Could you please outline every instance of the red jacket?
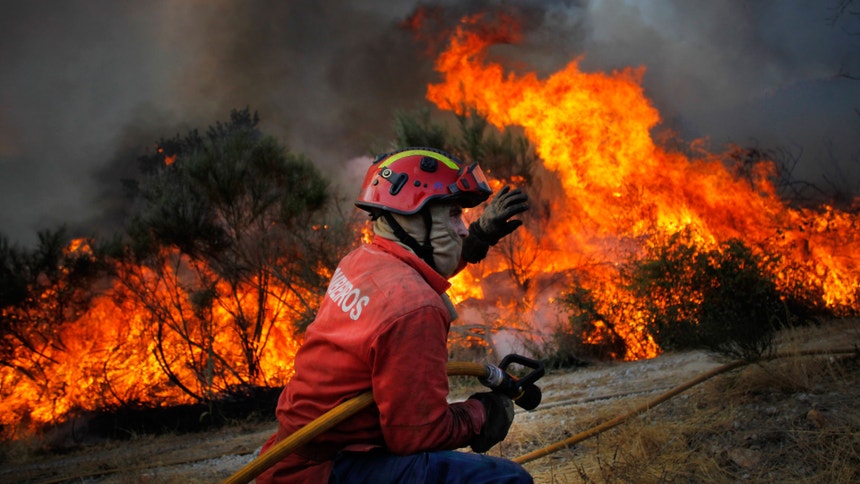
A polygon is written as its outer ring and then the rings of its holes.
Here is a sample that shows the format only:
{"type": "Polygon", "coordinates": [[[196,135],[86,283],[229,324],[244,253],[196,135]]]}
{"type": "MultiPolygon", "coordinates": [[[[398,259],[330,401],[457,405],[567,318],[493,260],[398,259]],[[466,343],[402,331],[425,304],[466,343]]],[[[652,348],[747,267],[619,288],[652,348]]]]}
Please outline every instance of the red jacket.
{"type": "Polygon", "coordinates": [[[343,449],[361,451],[383,446],[396,455],[463,447],[480,431],[486,417],[482,404],[475,400],[448,404],[447,339],[451,318],[441,296],[450,284],[420,259],[394,242],[376,236],[372,244],[362,246],[345,257],[335,272],[316,318],[306,331],[305,341],[295,358],[295,374],[282,393],[277,407],[278,431],[263,447],[263,451],[344,401],[372,389],[375,403],[317,438],[309,445],[281,461],[257,478],[257,483],[310,482],[327,482],[335,453],[343,449]]]}

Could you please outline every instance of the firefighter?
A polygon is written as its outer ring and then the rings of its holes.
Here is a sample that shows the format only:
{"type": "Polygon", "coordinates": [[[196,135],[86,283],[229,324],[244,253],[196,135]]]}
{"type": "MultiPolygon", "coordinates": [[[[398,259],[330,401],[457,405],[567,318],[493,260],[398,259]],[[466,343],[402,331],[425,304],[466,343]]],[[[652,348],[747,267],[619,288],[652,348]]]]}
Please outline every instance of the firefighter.
{"type": "Polygon", "coordinates": [[[463,209],[476,207],[493,194],[478,164],[467,165],[448,153],[428,148],[409,148],[377,157],[366,174],[356,205],[370,214],[375,235],[373,241],[354,250],[342,260],[334,273],[315,319],[306,330],[305,341],[295,357],[295,375],[282,392],[276,410],[279,430],[265,443],[262,452],[341,403],[371,389],[375,403],[280,461],[256,479],[258,483],[303,482],[406,482],[519,483],[533,480],[518,463],[482,454],[506,437],[514,416],[511,399],[495,392],[476,393],[463,402],[448,404],[447,333],[457,313],[446,295],[450,278],[469,263],[482,261],[488,249],[523,223],[514,217],[528,209],[528,197],[519,189],[502,188],[484,210],[482,216],[467,229],[462,219],[463,209]],[[474,453],[452,451],[469,445],[474,453]]]}

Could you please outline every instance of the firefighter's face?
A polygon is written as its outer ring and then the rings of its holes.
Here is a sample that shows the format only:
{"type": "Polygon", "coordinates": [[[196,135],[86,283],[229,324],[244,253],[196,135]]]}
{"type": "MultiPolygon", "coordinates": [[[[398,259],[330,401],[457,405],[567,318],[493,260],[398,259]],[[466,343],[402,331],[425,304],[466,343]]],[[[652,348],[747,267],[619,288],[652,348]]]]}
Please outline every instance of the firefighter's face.
{"type": "Polygon", "coordinates": [[[464,238],[469,234],[462,218],[463,212],[461,206],[450,203],[442,202],[430,205],[430,209],[432,221],[431,242],[436,270],[445,277],[450,277],[455,272],[459,262],[464,238]]]}
{"type": "Polygon", "coordinates": [[[451,205],[449,211],[449,224],[453,232],[461,238],[467,237],[469,233],[463,219],[463,209],[458,205],[451,205]]]}

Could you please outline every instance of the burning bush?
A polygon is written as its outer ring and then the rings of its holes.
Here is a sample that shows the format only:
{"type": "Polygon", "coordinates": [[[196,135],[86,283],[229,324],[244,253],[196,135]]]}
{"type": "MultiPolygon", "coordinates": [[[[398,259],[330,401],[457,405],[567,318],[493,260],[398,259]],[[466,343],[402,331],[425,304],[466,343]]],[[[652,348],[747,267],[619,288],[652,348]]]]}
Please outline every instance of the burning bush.
{"type": "Polygon", "coordinates": [[[549,363],[563,366],[579,363],[580,358],[617,359],[629,356],[628,337],[612,322],[633,314],[644,322],[644,329],[662,350],[708,349],[732,357],[756,359],[769,350],[776,330],[788,324],[791,315],[774,282],[765,269],[765,262],[736,238],[711,249],[702,248],[688,229],[670,236],[665,244],[655,247],[646,257],[628,262],[626,270],[619,272],[619,285],[626,287],[625,296],[609,302],[601,302],[601,291],[585,287],[592,283],[581,277],[557,299],[567,313],[567,323],[556,327],[542,353],[549,363]]]}
{"type": "MultiPolygon", "coordinates": [[[[201,137],[195,130],[186,136],[162,141],[156,154],[140,159],[149,174],[138,184],[141,207],[130,229],[134,260],[124,260],[117,272],[125,293],[146,309],[146,324],[154,341],[158,364],[171,381],[194,399],[204,401],[235,384],[279,384],[289,375],[278,369],[290,363],[264,360],[270,338],[285,330],[291,340],[293,323],[311,319],[340,250],[323,228],[323,210],[330,196],[327,181],[307,158],[289,152],[257,128],[259,118],[246,109],[232,112],[230,122],[215,124],[201,137]],[[171,348],[184,348],[179,355],[171,348]]],[[[287,360],[294,349],[280,348],[287,360]]]]}
{"type": "Polygon", "coordinates": [[[648,326],[656,342],[664,349],[683,349],[703,347],[729,356],[756,359],[770,348],[775,330],[788,323],[787,307],[782,301],[773,280],[766,276],[761,258],[757,256],[738,239],[730,240],[711,250],[700,248],[689,231],[682,231],[670,237],[666,244],[656,248],[650,256],[633,264],[631,283],[634,293],[643,304],[648,316],[648,326]]]}

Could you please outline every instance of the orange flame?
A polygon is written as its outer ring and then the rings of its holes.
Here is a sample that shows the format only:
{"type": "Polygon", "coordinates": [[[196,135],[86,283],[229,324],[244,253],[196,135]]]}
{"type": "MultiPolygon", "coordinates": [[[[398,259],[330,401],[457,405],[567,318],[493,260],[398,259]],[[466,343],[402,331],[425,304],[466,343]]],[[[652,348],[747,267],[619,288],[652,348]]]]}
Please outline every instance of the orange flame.
{"type": "MultiPolygon", "coordinates": [[[[772,163],[760,162],[742,176],[728,168],[721,156],[704,153],[694,159],[656,144],[650,133],[660,122],[660,116],[645,95],[641,83],[645,68],[629,68],[608,74],[580,72],[578,58],[544,80],[534,74],[506,72],[501,65],[486,61],[488,47],[497,42],[516,42],[521,36],[518,25],[508,18],[494,26],[475,27],[481,16],[464,18],[446,51],[437,58],[436,67],[443,81],[428,86],[427,98],[441,108],[459,113],[473,108],[496,127],[521,126],[546,168],[557,176],[565,192],[561,200],[552,200],[552,216],[539,245],[544,274],[589,266],[594,279],[589,283],[603,295],[602,303],[616,307],[629,297],[624,288],[610,282],[618,277],[615,266],[685,227],[695,234],[703,247],[715,247],[720,242],[737,237],[763,253],[782,255],[774,274],[784,290],[800,285],[822,293],[822,304],[839,314],[858,311],[860,221],[857,214],[839,212],[828,206],[818,210],[789,208],[778,196],[770,180],[775,170],[772,163]]],[[[627,342],[627,359],[654,356],[660,350],[643,331],[641,320],[636,314],[615,314],[611,325],[627,342]]],[[[489,271],[510,270],[503,264],[489,271]]],[[[585,341],[597,335],[585,335],[585,341]]]]}
{"type": "MultiPolygon", "coordinates": [[[[272,323],[265,328],[267,344],[259,359],[259,371],[254,375],[239,376],[247,367],[245,353],[234,323],[239,314],[249,315],[258,304],[259,294],[252,285],[239,289],[237,298],[223,297],[232,293],[226,282],[218,281],[215,286],[215,301],[208,316],[197,315],[190,294],[181,290],[192,269],[216,280],[209,271],[175,255],[168,254],[163,267],[153,269],[134,265],[116,265],[118,278],[97,297],[84,314],[58,322],[59,329],[34,352],[19,348],[11,365],[0,368],[0,389],[3,395],[0,424],[13,434],[16,427],[22,432],[42,424],[62,422],[71,415],[136,403],[154,404],[163,406],[195,402],[192,397],[178,388],[182,385],[199,395],[212,396],[214,390],[223,390],[242,383],[274,386],[283,385],[293,374],[293,357],[300,343],[293,333],[293,325],[287,308],[298,296],[286,288],[271,285],[265,297],[261,316],[272,323]],[[237,373],[213,371],[217,365],[233,367],[237,373]],[[170,365],[172,378],[163,370],[170,365]],[[212,372],[201,378],[201,372],[212,372]]],[[[50,313],[60,282],[48,282],[41,295],[39,312],[50,313]]],[[[72,242],[66,251],[81,254],[91,253],[87,241],[80,239],[72,242]]]]}
{"type": "Polygon", "coordinates": [[[157,153],[163,155],[164,155],[164,163],[167,167],[168,166],[172,165],[176,160],[177,156],[176,154],[168,155],[165,154],[164,148],[160,147],[157,148],[157,153]]]}

